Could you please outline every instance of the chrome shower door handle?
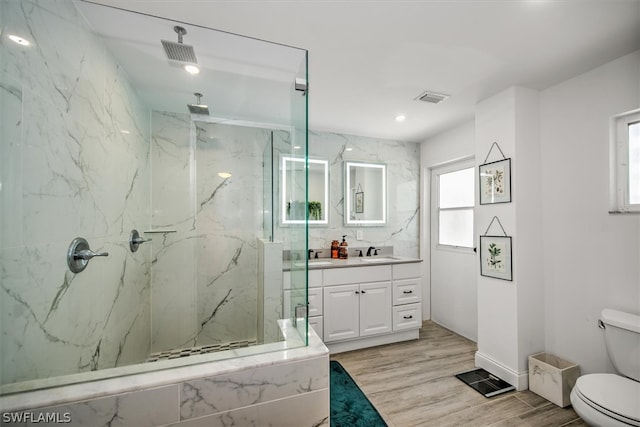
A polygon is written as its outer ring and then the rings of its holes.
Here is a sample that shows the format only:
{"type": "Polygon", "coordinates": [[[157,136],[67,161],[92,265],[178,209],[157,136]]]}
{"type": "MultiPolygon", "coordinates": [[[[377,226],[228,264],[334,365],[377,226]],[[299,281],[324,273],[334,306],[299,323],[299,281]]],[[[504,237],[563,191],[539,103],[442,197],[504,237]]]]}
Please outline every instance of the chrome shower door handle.
{"type": "Polygon", "coordinates": [[[109,256],[109,252],[95,252],[91,250],[86,239],[79,237],[73,240],[68,248],[67,257],[67,264],[70,270],[74,273],[82,272],[86,267],[91,259],[95,257],[105,257],[109,256]]]}

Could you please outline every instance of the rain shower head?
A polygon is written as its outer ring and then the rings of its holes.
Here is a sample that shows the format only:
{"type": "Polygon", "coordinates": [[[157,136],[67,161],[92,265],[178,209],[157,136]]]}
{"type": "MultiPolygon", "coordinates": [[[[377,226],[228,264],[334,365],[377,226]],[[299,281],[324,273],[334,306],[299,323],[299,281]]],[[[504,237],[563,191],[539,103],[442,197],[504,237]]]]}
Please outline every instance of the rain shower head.
{"type": "Polygon", "coordinates": [[[195,95],[197,99],[197,103],[195,104],[189,104],[187,105],[189,110],[191,114],[207,115],[211,114],[209,112],[208,106],[200,103],[200,99],[203,95],[197,92],[193,94],[195,95]]]}
{"type": "Polygon", "coordinates": [[[164,40],[161,40],[162,45],[169,60],[185,63],[191,63],[196,64],[197,60],[193,46],[189,45],[183,44],[183,37],[187,32],[185,28],[178,26],[174,26],[174,30],[178,35],[178,41],[177,43],[164,40]]]}

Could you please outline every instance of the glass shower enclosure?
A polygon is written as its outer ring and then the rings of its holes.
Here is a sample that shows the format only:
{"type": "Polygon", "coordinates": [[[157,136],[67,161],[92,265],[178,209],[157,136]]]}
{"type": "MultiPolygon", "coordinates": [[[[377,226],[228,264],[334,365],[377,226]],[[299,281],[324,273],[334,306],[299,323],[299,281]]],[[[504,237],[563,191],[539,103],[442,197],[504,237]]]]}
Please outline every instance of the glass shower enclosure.
{"type": "MultiPolygon", "coordinates": [[[[44,2],[1,0],[2,32],[0,90],[1,115],[0,192],[0,395],[55,384],[63,384],[227,358],[306,345],[306,319],[282,311],[282,252],[307,253],[307,226],[281,227],[276,214],[279,192],[279,155],[307,156],[307,50],[83,1],[55,0],[44,2]],[[296,340],[286,340],[281,330],[293,321],[300,332],[296,340]]],[[[292,270],[293,284],[298,288],[290,307],[306,305],[306,268],[303,264],[292,270]]]]}

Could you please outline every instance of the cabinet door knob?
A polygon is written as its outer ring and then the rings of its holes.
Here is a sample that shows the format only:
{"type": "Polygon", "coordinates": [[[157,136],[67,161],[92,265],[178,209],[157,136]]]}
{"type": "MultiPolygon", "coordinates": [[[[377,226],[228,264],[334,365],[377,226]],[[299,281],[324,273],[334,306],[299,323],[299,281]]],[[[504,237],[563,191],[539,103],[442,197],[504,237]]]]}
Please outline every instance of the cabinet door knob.
{"type": "Polygon", "coordinates": [[[411,319],[414,317],[411,315],[407,316],[403,316],[404,319],[411,319]]]}
{"type": "Polygon", "coordinates": [[[402,292],[405,294],[410,294],[414,291],[410,290],[406,290],[402,292]]]}
{"type": "Polygon", "coordinates": [[[364,294],[367,292],[364,290],[362,290],[361,293],[364,294]]]}

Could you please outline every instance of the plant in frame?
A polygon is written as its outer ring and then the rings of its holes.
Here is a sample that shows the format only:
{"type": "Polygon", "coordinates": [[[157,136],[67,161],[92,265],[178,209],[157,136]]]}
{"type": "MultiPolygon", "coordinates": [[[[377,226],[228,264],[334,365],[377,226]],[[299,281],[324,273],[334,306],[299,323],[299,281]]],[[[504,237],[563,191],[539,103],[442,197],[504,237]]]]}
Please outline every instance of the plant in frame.
{"type": "Polygon", "coordinates": [[[485,194],[490,195],[504,195],[504,178],[505,174],[503,168],[497,169],[488,169],[484,174],[485,178],[485,194]]]}
{"type": "Polygon", "coordinates": [[[495,243],[490,243],[487,249],[489,256],[487,259],[487,266],[489,270],[498,271],[505,271],[505,266],[503,262],[502,255],[502,245],[495,243]]]}

